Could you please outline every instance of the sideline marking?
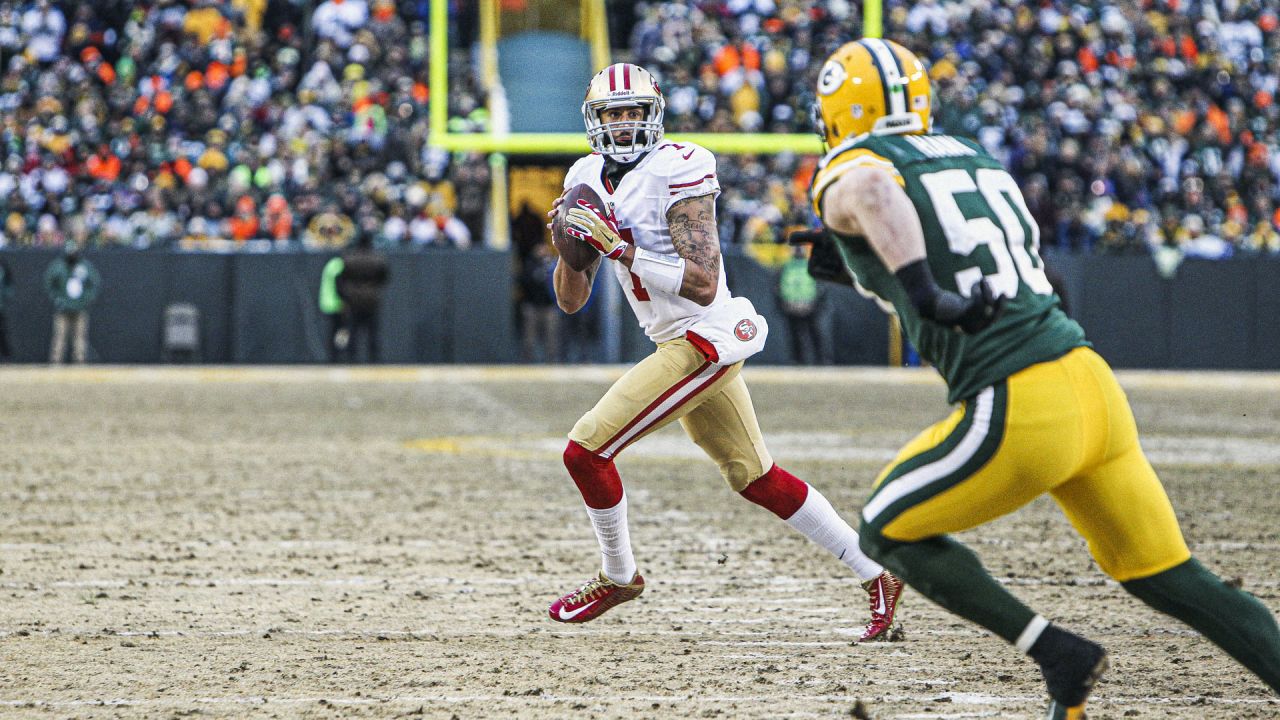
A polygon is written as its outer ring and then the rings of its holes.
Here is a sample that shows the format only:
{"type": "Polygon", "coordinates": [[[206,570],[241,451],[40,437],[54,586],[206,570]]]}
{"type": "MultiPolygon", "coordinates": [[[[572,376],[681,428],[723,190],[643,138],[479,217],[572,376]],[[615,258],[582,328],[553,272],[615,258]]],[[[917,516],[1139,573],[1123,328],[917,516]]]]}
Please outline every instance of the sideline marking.
{"type": "MultiPolygon", "coordinates": [[[[1228,436],[1204,437],[1146,433],[1140,440],[1148,458],[1158,466],[1198,467],[1223,466],[1261,468],[1280,467],[1280,445],[1270,438],[1228,436]]],[[[883,432],[867,443],[866,433],[851,430],[843,432],[773,432],[767,437],[772,454],[796,462],[833,463],[843,465],[850,463],[869,463],[881,466],[895,458],[899,448],[884,444],[883,432]]],[[[461,435],[428,437],[403,442],[405,449],[433,454],[543,461],[558,461],[563,451],[564,435],[461,435]]],[[[707,458],[702,450],[684,436],[668,432],[646,437],[645,441],[627,448],[627,459],[649,462],[688,462],[707,458]]]]}

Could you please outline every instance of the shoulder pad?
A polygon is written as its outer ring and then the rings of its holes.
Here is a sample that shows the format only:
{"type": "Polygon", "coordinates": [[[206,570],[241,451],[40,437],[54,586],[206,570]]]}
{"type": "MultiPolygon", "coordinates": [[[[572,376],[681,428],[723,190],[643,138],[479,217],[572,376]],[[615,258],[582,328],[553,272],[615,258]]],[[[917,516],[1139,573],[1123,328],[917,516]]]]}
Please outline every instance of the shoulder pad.
{"type": "Polygon", "coordinates": [[[821,197],[823,192],[837,179],[852,168],[865,166],[878,167],[890,173],[901,186],[906,182],[890,159],[856,143],[846,143],[835,148],[823,158],[814,176],[810,191],[814,212],[821,216],[821,197]]]}

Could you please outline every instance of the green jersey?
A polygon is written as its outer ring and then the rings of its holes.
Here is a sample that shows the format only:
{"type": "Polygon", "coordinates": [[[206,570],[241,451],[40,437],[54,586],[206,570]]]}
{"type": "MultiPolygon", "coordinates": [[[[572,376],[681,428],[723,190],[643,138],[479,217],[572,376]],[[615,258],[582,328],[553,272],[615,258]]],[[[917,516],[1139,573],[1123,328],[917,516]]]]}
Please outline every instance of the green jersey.
{"type": "Polygon", "coordinates": [[[1014,179],[974,141],[945,135],[866,136],[832,149],[819,165],[811,191],[815,209],[821,217],[822,192],[851,166],[875,166],[892,173],[908,194],[922,223],[929,267],[941,288],[965,295],[984,277],[996,294],[1008,297],[1002,318],[978,334],[966,335],[921,318],[897,278],[889,271],[864,238],[830,234],[861,291],[877,299],[887,311],[896,313],[907,338],[923,357],[937,368],[948,384],[950,403],[962,400],[1028,366],[1062,356],[1075,347],[1089,345],[1080,326],[1062,312],[1039,255],[1039,230],[1014,179]]]}

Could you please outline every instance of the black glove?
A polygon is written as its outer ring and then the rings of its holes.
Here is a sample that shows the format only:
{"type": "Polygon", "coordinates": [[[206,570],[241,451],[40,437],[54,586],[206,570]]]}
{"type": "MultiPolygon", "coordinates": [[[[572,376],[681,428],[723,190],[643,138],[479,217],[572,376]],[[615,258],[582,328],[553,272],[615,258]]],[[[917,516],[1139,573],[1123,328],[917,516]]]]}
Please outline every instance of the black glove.
{"type": "Polygon", "coordinates": [[[826,231],[822,229],[814,230],[797,230],[790,233],[787,240],[789,245],[793,245],[811,244],[816,245],[828,239],[826,231]]]}
{"type": "Polygon", "coordinates": [[[791,245],[811,244],[812,246],[807,268],[810,275],[816,279],[850,287],[854,286],[853,280],[835,244],[824,230],[808,230],[806,231],[795,231],[789,234],[787,242],[791,245]]]}
{"type": "Polygon", "coordinates": [[[970,335],[975,334],[985,329],[997,321],[1003,313],[1007,298],[1003,295],[995,296],[988,281],[984,278],[973,285],[968,298],[944,290],[940,290],[935,307],[934,321],[970,335]]]}
{"type": "Polygon", "coordinates": [[[1002,315],[1007,298],[1003,296],[995,296],[985,277],[974,284],[968,297],[939,288],[936,284],[925,260],[921,259],[900,268],[895,274],[902,283],[916,309],[923,318],[966,334],[975,334],[989,327],[1002,315]]]}

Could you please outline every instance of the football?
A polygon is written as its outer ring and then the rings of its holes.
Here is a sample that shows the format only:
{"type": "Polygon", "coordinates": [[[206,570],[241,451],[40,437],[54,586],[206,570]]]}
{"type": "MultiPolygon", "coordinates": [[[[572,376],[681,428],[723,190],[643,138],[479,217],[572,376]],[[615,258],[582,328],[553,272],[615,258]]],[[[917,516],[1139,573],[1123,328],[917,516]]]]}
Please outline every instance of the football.
{"type": "Polygon", "coordinates": [[[577,201],[582,198],[597,208],[603,209],[605,205],[602,199],[588,184],[580,184],[571,188],[565,194],[563,203],[552,220],[552,236],[553,242],[562,259],[575,271],[584,271],[599,257],[599,253],[591,246],[566,233],[567,214],[570,209],[577,206],[577,201]]]}

